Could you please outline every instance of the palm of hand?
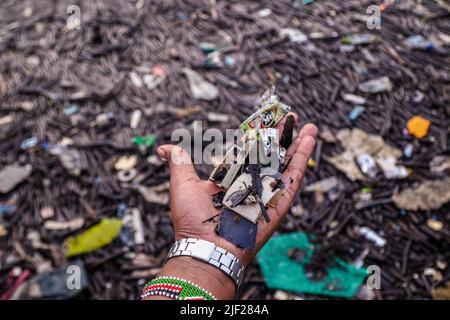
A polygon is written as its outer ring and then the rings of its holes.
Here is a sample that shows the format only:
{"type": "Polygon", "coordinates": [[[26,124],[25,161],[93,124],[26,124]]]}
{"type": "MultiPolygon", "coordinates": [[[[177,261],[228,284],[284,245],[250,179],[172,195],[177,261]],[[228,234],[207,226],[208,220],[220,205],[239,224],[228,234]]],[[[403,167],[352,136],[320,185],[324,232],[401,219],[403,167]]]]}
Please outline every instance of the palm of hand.
{"type": "MultiPolygon", "coordinates": [[[[170,169],[170,202],[176,240],[189,237],[203,239],[212,242],[237,256],[245,265],[249,262],[275,231],[290,208],[303,178],[309,158],[314,148],[317,129],[314,125],[305,125],[286,152],[286,156],[291,159],[288,167],[283,174],[289,176],[293,182],[288,188],[284,190],[275,208],[268,208],[268,212],[271,222],[267,223],[261,218],[258,224],[257,244],[255,250],[242,250],[215,233],[216,224],[211,222],[211,218],[217,215],[219,210],[213,206],[212,196],[221,190],[213,182],[200,180],[195,171],[188,153],[180,147],[169,145],[163,145],[157,151],[159,155],[169,161],[170,169]]],[[[278,127],[283,127],[283,121],[278,127]]]]}

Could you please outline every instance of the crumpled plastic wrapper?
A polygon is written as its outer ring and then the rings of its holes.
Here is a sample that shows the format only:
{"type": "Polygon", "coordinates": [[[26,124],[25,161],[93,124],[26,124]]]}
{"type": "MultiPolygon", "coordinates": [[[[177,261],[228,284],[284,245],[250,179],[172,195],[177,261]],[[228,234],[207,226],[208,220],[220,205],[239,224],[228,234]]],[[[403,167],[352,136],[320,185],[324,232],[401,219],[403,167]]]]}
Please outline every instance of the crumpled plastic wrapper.
{"type": "Polygon", "coordinates": [[[394,202],[398,207],[409,210],[429,210],[438,209],[446,203],[450,201],[450,177],[440,180],[427,180],[415,188],[406,189],[399,193],[394,194],[393,199],[394,202]]]}
{"type": "MultiPolygon", "coordinates": [[[[339,130],[336,135],[340,144],[346,148],[344,152],[338,155],[331,157],[327,157],[326,160],[332,164],[338,169],[346,174],[346,176],[352,181],[367,179],[365,176],[360,170],[355,160],[356,157],[361,154],[368,154],[374,157],[376,162],[381,168],[387,177],[397,177],[388,173],[395,169],[395,161],[402,156],[401,150],[386,144],[381,136],[377,135],[369,134],[358,128],[351,129],[353,130],[345,129],[339,130]],[[386,159],[393,159],[394,161],[390,160],[386,162],[386,159]]],[[[399,169],[404,167],[398,167],[399,169]]]]}

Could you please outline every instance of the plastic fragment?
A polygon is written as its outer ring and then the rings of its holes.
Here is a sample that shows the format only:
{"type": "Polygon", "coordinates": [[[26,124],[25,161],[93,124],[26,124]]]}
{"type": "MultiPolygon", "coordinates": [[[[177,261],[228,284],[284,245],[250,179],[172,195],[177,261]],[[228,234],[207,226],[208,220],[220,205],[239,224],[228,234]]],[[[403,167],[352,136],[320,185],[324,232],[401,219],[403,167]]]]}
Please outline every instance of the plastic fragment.
{"type": "MultiPolygon", "coordinates": [[[[230,208],[255,224],[262,214],[261,207],[256,198],[253,202],[243,200],[248,200],[247,198],[252,192],[253,181],[250,174],[244,173],[239,176],[228,189],[224,198],[223,205],[224,205],[230,208]],[[236,199],[240,199],[242,196],[242,200],[236,203],[236,199]]],[[[260,196],[261,203],[265,206],[277,193],[280,189],[273,190],[272,183],[277,180],[270,175],[266,175],[264,170],[261,174],[263,176],[261,183],[262,192],[260,196]]],[[[263,168],[266,170],[271,168],[263,168]]]]}
{"type": "Polygon", "coordinates": [[[0,224],[0,237],[2,237],[8,234],[8,232],[5,226],[6,225],[0,224]]]}
{"type": "Polygon", "coordinates": [[[214,43],[206,42],[201,42],[200,41],[199,46],[203,53],[208,54],[210,53],[218,50],[216,45],[214,43]]]}
{"type": "Polygon", "coordinates": [[[35,137],[31,137],[26,139],[21,142],[20,147],[23,150],[27,150],[33,148],[37,145],[38,141],[39,140],[35,137]]]}
{"type": "Polygon", "coordinates": [[[436,44],[420,35],[414,35],[409,37],[404,40],[404,44],[408,47],[412,49],[416,49],[425,50],[431,51],[437,48],[436,44]]]}
{"type": "Polygon", "coordinates": [[[306,192],[315,192],[315,199],[316,203],[322,203],[324,199],[323,195],[326,194],[328,198],[332,201],[334,201],[338,198],[341,191],[344,190],[344,186],[340,180],[337,177],[334,176],[327,178],[318,181],[305,187],[303,190],[306,192]]]}
{"type": "Polygon", "coordinates": [[[69,237],[65,240],[66,254],[65,252],[66,257],[70,257],[91,252],[99,249],[109,244],[119,235],[122,225],[122,221],[119,219],[104,218],[97,224],[78,235],[69,237]]]}
{"type": "Polygon", "coordinates": [[[226,114],[222,114],[213,112],[209,112],[208,111],[207,116],[208,121],[213,122],[229,122],[230,120],[230,116],[226,114]]]}
{"type": "Polygon", "coordinates": [[[231,66],[235,65],[236,61],[232,56],[228,55],[227,54],[224,58],[224,61],[225,65],[230,66],[231,66]]]}
{"type": "Polygon", "coordinates": [[[420,116],[414,116],[408,120],[407,125],[408,133],[413,136],[419,139],[421,139],[425,137],[428,133],[429,128],[431,124],[429,120],[424,118],[420,116]]]}
{"type": "Polygon", "coordinates": [[[450,281],[447,281],[445,285],[434,288],[433,287],[432,294],[433,299],[438,300],[450,300],[450,281]]]}
{"type": "Polygon", "coordinates": [[[365,65],[363,64],[357,63],[353,61],[351,62],[352,68],[357,74],[359,74],[364,75],[368,73],[368,71],[365,65]]]}
{"type": "Polygon", "coordinates": [[[314,183],[310,184],[302,189],[306,192],[314,192],[318,190],[322,191],[322,192],[326,193],[332,190],[341,184],[341,182],[336,176],[332,176],[318,181],[314,183]]]}
{"type": "Polygon", "coordinates": [[[69,116],[74,114],[78,112],[79,109],[77,105],[75,104],[71,104],[70,106],[65,109],[64,110],[64,114],[69,116]]]}
{"type": "Polygon", "coordinates": [[[162,205],[167,205],[169,202],[169,194],[168,192],[169,188],[169,184],[167,183],[163,183],[163,184],[155,186],[150,187],[142,185],[139,185],[137,189],[148,203],[154,203],[162,205]]]}
{"type": "Polygon", "coordinates": [[[431,229],[435,231],[438,231],[442,230],[444,225],[443,222],[435,219],[430,218],[430,219],[427,220],[427,226],[431,229]]]}
{"type": "Polygon", "coordinates": [[[348,118],[352,121],[356,120],[365,110],[366,108],[362,106],[356,106],[356,107],[352,109],[348,115],[348,118]]]}
{"type": "Polygon", "coordinates": [[[300,31],[300,30],[292,28],[282,28],[279,33],[281,37],[288,37],[292,43],[293,42],[299,44],[306,42],[308,39],[307,35],[300,31]]]}
{"type": "Polygon", "coordinates": [[[265,8],[258,11],[258,15],[263,18],[270,16],[272,14],[272,10],[269,8],[265,8]]]}
{"type": "Polygon", "coordinates": [[[113,121],[115,118],[115,117],[114,113],[110,112],[106,112],[108,113],[102,113],[97,115],[95,119],[91,122],[90,126],[95,127],[105,127],[113,123],[113,121]]]}
{"type": "Polygon", "coordinates": [[[305,270],[305,266],[309,263],[315,250],[314,246],[310,243],[306,234],[302,232],[297,232],[272,237],[256,256],[262,271],[265,282],[269,288],[303,293],[316,294],[329,296],[350,298],[355,295],[367,275],[366,270],[359,268],[335,258],[336,264],[326,268],[326,275],[320,280],[312,279],[305,270]],[[304,252],[303,258],[298,261],[289,257],[289,253],[294,249],[300,250],[304,252]]]}
{"type": "Polygon", "coordinates": [[[254,249],[256,245],[257,228],[257,224],[253,223],[235,212],[227,207],[223,207],[221,210],[219,223],[217,229],[218,234],[222,237],[226,239],[236,245],[237,247],[245,249],[254,249]]]}
{"type": "Polygon", "coordinates": [[[140,88],[143,86],[143,82],[140,76],[135,72],[131,72],[129,75],[131,81],[135,87],[140,88]]]}
{"type": "Polygon", "coordinates": [[[131,129],[135,129],[138,127],[142,117],[142,111],[139,109],[137,109],[133,111],[130,118],[130,127],[131,129]]]}
{"type": "Polygon", "coordinates": [[[360,45],[364,45],[376,42],[379,38],[375,36],[370,34],[352,34],[350,35],[345,36],[341,39],[343,44],[360,45]]]}
{"type": "Polygon", "coordinates": [[[206,68],[218,68],[223,67],[222,56],[220,52],[218,51],[212,51],[214,52],[210,52],[207,56],[206,59],[203,64],[206,68]]]}
{"type": "Polygon", "coordinates": [[[346,53],[353,52],[356,48],[356,46],[351,44],[343,44],[339,47],[339,51],[342,53],[346,53]]]}
{"type": "Polygon", "coordinates": [[[78,150],[72,148],[68,149],[69,148],[66,148],[62,149],[60,154],[58,155],[62,165],[70,174],[77,176],[81,174],[81,171],[83,167],[81,159],[81,156],[78,150]]]}
{"type": "Polygon", "coordinates": [[[389,92],[392,91],[392,84],[389,78],[390,77],[385,76],[384,77],[376,78],[360,84],[358,87],[362,92],[369,93],[389,92]]]}
{"type": "Polygon", "coordinates": [[[139,245],[143,244],[145,242],[144,229],[141,215],[141,211],[137,208],[127,208],[124,212],[122,219],[123,224],[120,235],[121,240],[128,246],[139,245]]]}
{"type": "Polygon", "coordinates": [[[414,146],[412,144],[408,144],[404,147],[403,152],[404,156],[409,159],[410,157],[411,159],[414,150],[414,146]]]}
{"type": "MultiPolygon", "coordinates": [[[[345,173],[348,178],[353,181],[360,180],[364,180],[365,176],[361,172],[355,160],[359,155],[366,154],[370,155],[379,166],[382,163],[384,158],[391,157],[399,159],[403,153],[398,149],[390,146],[386,144],[381,136],[369,134],[358,128],[353,128],[352,130],[346,129],[339,130],[336,135],[340,143],[345,149],[342,153],[332,157],[325,157],[325,159],[336,167],[336,168],[345,173]]],[[[377,169],[372,165],[373,169],[369,169],[366,165],[364,170],[366,170],[368,175],[374,177],[374,169],[377,169]]],[[[366,157],[361,156],[361,160],[368,160],[367,164],[372,161],[366,157]]],[[[365,161],[361,163],[365,166],[365,161]]]]}
{"type": "Polygon", "coordinates": [[[128,156],[123,156],[118,159],[114,166],[116,170],[129,170],[135,167],[137,163],[138,159],[139,158],[135,155],[130,155],[128,156]]]}
{"type": "Polygon", "coordinates": [[[319,132],[319,137],[328,143],[335,143],[337,140],[334,133],[331,130],[328,126],[323,126],[319,132]]]}
{"type": "Polygon", "coordinates": [[[13,212],[17,210],[17,206],[13,204],[0,204],[0,214],[6,213],[10,213],[13,212]]]}
{"type": "Polygon", "coordinates": [[[54,211],[53,207],[49,206],[46,206],[40,209],[40,214],[43,219],[48,219],[53,217],[54,215],[54,211]]]}
{"type": "Polygon", "coordinates": [[[426,180],[416,187],[403,190],[394,194],[393,199],[394,203],[400,208],[408,210],[431,210],[438,209],[446,203],[450,201],[450,177],[446,177],[445,179],[437,180],[426,180]]]}
{"type": "Polygon", "coordinates": [[[0,170],[0,193],[7,193],[14,189],[18,185],[30,176],[32,172],[32,165],[28,164],[24,166],[21,166],[17,164],[12,164],[4,167],[0,170]]]}
{"type": "Polygon", "coordinates": [[[414,102],[419,103],[422,101],[425,96],[424,93],[418,90],[415,90],[413,100],[414,102]]]}
{"type": "Polygon", "coordinates": [[[8,116],[1,117],[0,120],[0,126],[2,126],[12,122],[15,119],[10,115],[6,115],[8,116]]]}
{"type": "Polygon", "coordinates": [[[152,69],[152,73],[150,74],[145,74],[142,78],[144,84],[146,85],[147,89],[151,91],[155,89],[166,77],[165,71],[163,67],[159,65],[155,65],[152,69]]]}
{"type": "Polygon", "coordinates": [[[239,127],[245,132],[252,129],[268,128],[272,128],[276,126],[283,117],[290,111],[290,107],[280,102],[279,98],[275,94],[275,88],[273,87],[266,91],[263,95],[261,99],[261,108],[260,108],[243,122],[239,127]]]}
{"type": "Polygon", "coordinates": [[[438,174],[442,174],[450,171],[450,157],[448,156],[438,156],[440,155],[433,157],[429,164],[431,172],[438,174]]]}
{"type": "Polygon", "coordinates": [[[278,290],[274,293],[273,299],[274,298],[276,300],[287,300],[289,299],[289,295],[286,291],[278,290]]]}
{"type": "Polygon", "coordinates": [[[148,148],[149,148],[153,147],[156,142],[156,136],[154,135],[148,135],[144,136],[135,136],[133,139],[133,143],[138,146],[142,146],[148,148]]]}
{"type": "Polygon", "coordinates": [[[20,291],[18,299],[34,300],[38,299],[47,300],[65,300],[73,298],[88,286],[87,272],[84,267],[84,263],[80,260],[78,260],[70,263],[70,264],[52,271],[39,274],[24,283],[24,287],[20,291]],[[78,276],[80,276],[75,283],[73,275],[75,270],[78,276]]]}
{"type": "Polygon", "coordinates": [[[208,82],[197,72],[191,69],[187,68],[182,69],[186,76],[189,82],[190,88],[192,95],[195,99],[200,99],[210,101],[216,99],[219,93],[219,91],[216,86],[208,82]]]}
{"type": "Polygon", "coordinates": [[[357,95],[351,94],[344,94],[343,96],[344,100],[345,100],[352,103],[357,105],[361,105],[366,103],[366,99],[363,97],[357,95]]]}
{"type": "Polygon", "coordinates": [[[409,174],[409,173],[406,167],[397,165],[396,164],[397,159],[395,157],[391,156],[381,156],[377,158],[377,162],[378,166],[382,169],[384,176],[388,179],[399,179],[406,178],[409,174]]]}
{"type": "Polygon", "coordinates": [[[371,155],[366,153],[361,153],[363,154],[358,154],[356,157],[356,161],[362,173],[371,178],[375,178],[377,174],[377,169],[375,160],[371,155]]]}
{"type": "Polygon", "coordinates": [[[358,227],[356,228],[359,233],[367,239],[375,243],[376,246],[381,247],[385,246],[386,242],[386,239],[383,238],[370,228],[364,226],[362,227],[358,227]]]}
{"type": "Polygon", "coordinates": [[[124,182],[131,182],[137,175],[137,170],[133,168],[130,169],[117,171],[117,177],[119,181],[124,182]]]}
{"type": "Polygon", "coordinates": [[[61,221],[56,221],[48,220],[44,223],[44,227],[48,230],[56,231],[61,230],[68,230],[72,231],[80,229],[84,224],[84,220],[82,217],[78,217],[68,221],[63,222],[61,221]]]}

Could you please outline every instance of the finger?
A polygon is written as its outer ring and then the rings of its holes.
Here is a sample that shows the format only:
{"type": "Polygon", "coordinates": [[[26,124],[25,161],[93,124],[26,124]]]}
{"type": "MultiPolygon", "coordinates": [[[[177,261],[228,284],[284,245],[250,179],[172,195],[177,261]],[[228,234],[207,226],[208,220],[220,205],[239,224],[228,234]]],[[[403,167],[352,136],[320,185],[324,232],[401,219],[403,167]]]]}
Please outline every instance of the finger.
{"type": "Polygon", "coordinates": [[[303,137],[307,136],[311,136],[315,138],[317,137],[318,131],[317,127],[313,124],[309,123],[305,125],[304,125],[302,129],[300,131],[297,136],[293,141],[291,145],[286,152],[286,160],[289,160],[295,152],[300,144],[301,141],[303,137]]]}
{"type": "Polygon", "coordinates": [[[315,147],[315,137],[317,134],[317,128],[314,129],[315,126],[301,129],[304,130],[302,138],[293,155],[290,163],[284,174],[292,178],[293,180],[292,184],[286,190],[282,190],[283,194],[277,203],[276,208],[267,209],[272,221],[270,223],[260,222],[258,227],[257,248],[260,248],[271,236],[281,223],[284,217],[287,213],[304,176],[308,161],[315,147]]]}
{"type": "Polygon", "coordinates": [[[189,180],[199,180],[194,167],[192,163],[190,155],[182,148],[178,146],[174,145],[161,145],[157,150],[157,154],[161,157],[169,162],[170,177],[171,181],[175,182],[178,184],[184,181],[189,180]]]}
{"type": "Polygon", "coordinates": [[[288,199],[292,201],[302,181],[307,167],[308,161],[312,154],[314,149],[316,140],[314,136],[309,135],[305,135],[302,139],[291,159],[290,163],[284,173],[284,174],[292,179],[292,183],[287,190],[287,196],[291,199],[288,199]]]}

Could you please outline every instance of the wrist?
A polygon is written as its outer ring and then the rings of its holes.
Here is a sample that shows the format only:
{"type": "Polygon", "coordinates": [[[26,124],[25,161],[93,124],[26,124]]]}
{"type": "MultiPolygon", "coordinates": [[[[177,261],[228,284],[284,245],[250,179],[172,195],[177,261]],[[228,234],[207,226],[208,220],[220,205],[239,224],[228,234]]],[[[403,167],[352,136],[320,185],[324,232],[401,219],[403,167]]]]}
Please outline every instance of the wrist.
{"type": "Polygon", "coordinates": [[[178,277],[191,282],[212,293],[218,300],[227,299],[232,299],[234,296],[236,288],[234,281],[217,268],[211,265],[187,256],[182,256],[178,257],[174,257],[168,260],[158,275],[159,276],[165,276],[178,277]]]}

